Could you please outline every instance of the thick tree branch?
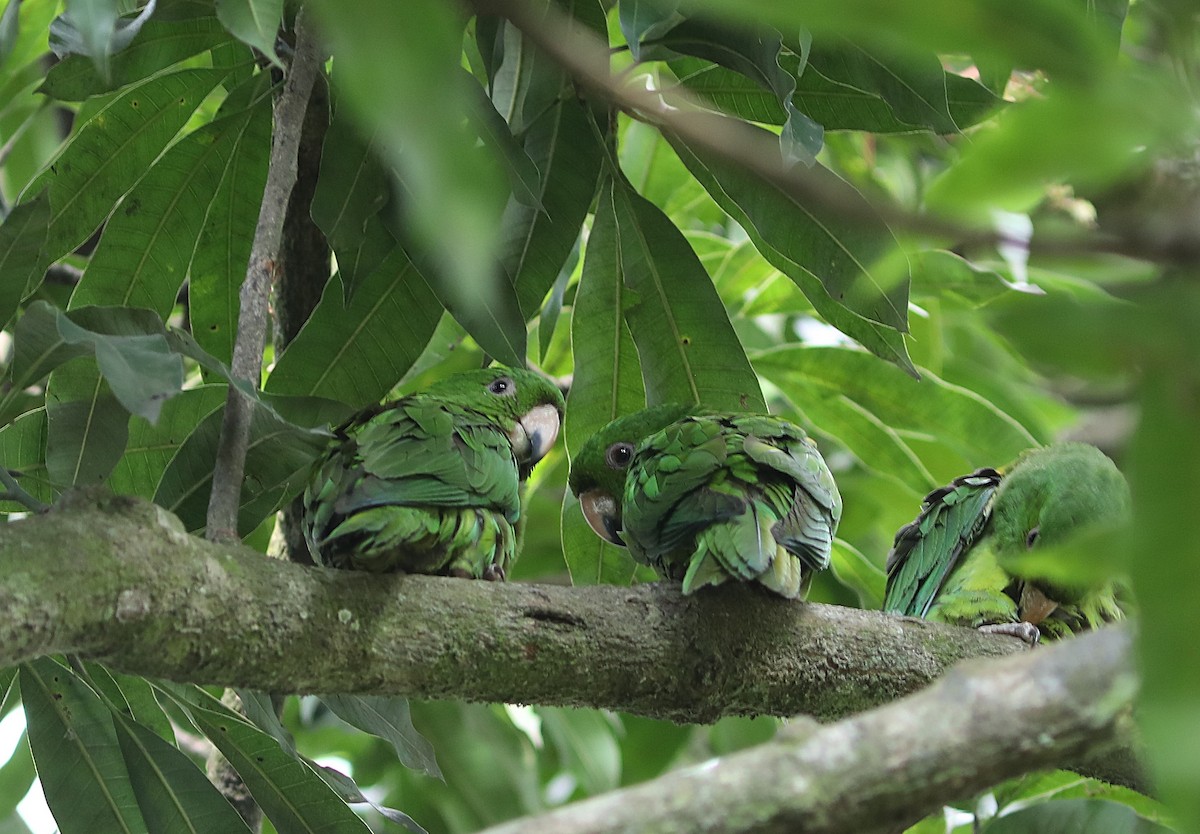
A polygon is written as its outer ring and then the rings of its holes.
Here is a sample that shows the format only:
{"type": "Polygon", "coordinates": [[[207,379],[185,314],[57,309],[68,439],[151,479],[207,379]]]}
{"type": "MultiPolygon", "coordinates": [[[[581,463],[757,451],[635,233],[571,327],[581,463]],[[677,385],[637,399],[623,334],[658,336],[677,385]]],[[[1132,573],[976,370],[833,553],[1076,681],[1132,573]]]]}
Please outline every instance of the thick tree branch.
{"type": "Polygon", "coordinates": [[[489,830],[486,834],[598,834],[612,832],[695,832],[699,834],[732,834],[736,832],[864,832],[900,829],[934,812],[950,799],[970,796],[1008,778],[1100,751],[1121,737],[1135,687],[1128,631],[1107,630],[1022,656],[961,665],[928,690],[824,728],[808,722],[787,729],[778,741],[658,778],[652,782],[586,800],[537,817],[521,819],[489,830]]]}
{"type": "Polygon", "coordinates": [[[885,703],[924,687],[961,658],[1026,653],[1020,640],[838,606],[789,602],[745,586],[724,587],[685,598],[668,585],[567,587],[476,582],[425,576],[383,576],[305,567],[267,558],[238,545],[217,545],[183,533],[176,519],[152,504],[125,497],[78,497],[52,512],[0,527],[0,667],[54,652],[76,653],[129,673],[176,680],[242,686],[272,692],[356,692],[481,701],[610,708],[679,721],[710,722],[724,715],[809,715],[833,720],[885,703]]]}
{"type": "MultiPolygon", "coordinates": [[[[264,192],[246,277],[240,289],[238,327],[231,367],[234,376],[259,387],[268,321],[269,297],[279,258],[286,209],[297,175],[297,157],[305,111],[320,65],[317,43],[302,9],[296,16],[297,43],[283,91],[275,103],[273,142],[264,192]]],[[[230,386],[223,418],[207,518],[207,536],[217,540],[237,539],[237,519],[251,419],[252,404],[235,386],[230,386]]]]}

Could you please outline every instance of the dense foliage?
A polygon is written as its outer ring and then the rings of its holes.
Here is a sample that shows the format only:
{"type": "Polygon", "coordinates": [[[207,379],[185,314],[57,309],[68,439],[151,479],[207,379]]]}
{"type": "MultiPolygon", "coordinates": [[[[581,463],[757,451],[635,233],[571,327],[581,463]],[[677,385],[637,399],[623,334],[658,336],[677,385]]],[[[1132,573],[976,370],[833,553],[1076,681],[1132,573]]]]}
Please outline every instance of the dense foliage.
{"type": "MultiPolygon", "coordinates": [[[[845,499],[832,570],[817,578],[811,599],[878,609],[887,547],[928,490],[978,466],[1005,464],[1026,448],[1068,435],[1099,443],[1130,475],[1137,503],[1134,530],[1062,555],[1066,575],[1129,572],[1141,603],[1142,724],[1163,798],[1184,823],[1200,824],[1196,644],[1195,473],[1200,465],[1200,293],[1188,261],[1196,255],[1195,12],[1179,0],[938,0],[917,4],[848,0],[790,3],[654,0],[458,3],[312,0],[300,13],[328,50],[304,139],[320,151],[316,182],[302,164],[299,190],[337,265],[301,329],[278,327],[254,401],[239,528],[247,543],[266,551],[279,511],[299,492],[330,420],[489,359],[535,366],[569,384],[564,444],[539,465],[529,486],[523,554],[513,580],[623,584],[651,576],[591,533],[565,486],[569,456],[606,421],[643,405],[674,401],[789,415],[817,438],[845,499]]],[[[296,10],[277,0],[9,0],[0,16],[0,322],[7,345],[0,436],[11,513],[87,482],[154,499],[202,534],[238,322],[239,296],[267,178],[273,130],[272,103],[293,53],[296,10]]],[[[773,718],[684,726],[594,711],[331,696],[288,700],[278,721],[269,698],[242,692],[251,725],[203,690],[126,677],[92,664],[47,658],[0,676],[4,713],[24,708],[28,737],[0,769],[0,830],[26,830],[14,810],[37,775],[61,831],[237,831],[240,823],[196,766],[208,738],[233,762],[277,831],[385,831],[393,822],[462,832],[628,784],[772,737],[773,718]]],[[[977,807],[985,830],[1131,830],[1166,817],[1156,800],[1058,772],[1003,785],[977,807]]],[[[284,251],[280,271],[313,274],[284,251]]],[[[942,831],[940,815],[914,830],[942,831]]]]}

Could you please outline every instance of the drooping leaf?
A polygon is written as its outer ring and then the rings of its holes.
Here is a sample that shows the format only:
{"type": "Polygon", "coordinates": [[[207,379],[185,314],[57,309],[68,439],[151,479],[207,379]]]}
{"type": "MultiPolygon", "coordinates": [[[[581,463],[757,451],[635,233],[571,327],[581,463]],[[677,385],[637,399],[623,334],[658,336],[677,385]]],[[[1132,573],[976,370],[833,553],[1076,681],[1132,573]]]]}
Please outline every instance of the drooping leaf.
{"type": "Polygon", "coordinates": [[[104,379],[91,362],[69,364],[55,372],[47,389],[47,438],[45,456],[48,475],[53,484],[62,487],[101,483],[111,473],[123,453],[127,440],[130,414],[112,394],[104,379]]]}
{"type": "Polygon", "coordinates": [[[679,0],[627,0],[618,5],[620,27],[635,61],[643,61],[642,46],[644,41],[657,41],[686,19],[678,12],[679,0]]]}
{"type": "Polygon", "coordinates": [[[15,207],[11,210],[0,225],[0,272],[4,277],[0,284],[0,326],[6,325],[15,312],[26,291],[42,279],[36,268],[45,242],[50,213],[49,198],[44,190],[35,199],[15,207]]]}
{"type": "Polygon", "coordinates": [[[568,771],[574,775],[588,794],[597,794],[614,789],[620,785],[621,761],[613,720],[601,711],[548,707],[541,707],[536,711],[541,720],[543,734],[557,749],[568,771]]]}
{"type": "Polygon", "coordinates": [[[432,745],[413,727],[407,698],[343,694],[320,695],[322,701],[341,719],[354,727],[383,739],[393,747],[400,762],[410,768],[436,778],[441,778],[432,745]]]}
{"type": "Polygon", "coordinates": [[[217,790],[202,771],[175,746],[136,722],[120,718],[115,723],[117,739],[140,810],[149,828],[157,834],[198,834],[205,831],[244,832],[250,831],[239,814],[217,790]]]}
{"type": "Polygon", "coordinates": [[[403,826],[415,834],[428,834],[426,830],[408,815],[396,809],[380,805],[367,797],[354,780],[334,768],[323,766],[305,757],[303,761],[345,802],[349,804],[367,803],[377,813],[389,820],[403,826]]]}
{"type": "Polygon", "coordinates": [[[247,719],[276,740],[281,748],[294,757],[298,756],[293,736],[284,726],[277,712],[271,696],[266,693],[239,688],[236,692],[247,719]]]}
{"type": "Polygon", "coordinates": [[[282,21],[284,4],[283,0],[216,0],[216,9],[217,17],[227,30],[240,40],[267,56],[276,65],[283,69],[283,64],[276,53],[275,48],[277,33],[282,21]]]}
{"type": "Polygon", "coordinates": [[[346,308],[337,285],[331,281],[312,316],[278,360],[265,386],[270,393],[327,397],[359,407],[379,400],[404,374],[419,357],[438,323],[442,308],[415,267],[396,246],[387,258],[369,275],[346,308]]]}
{"type": "Polygon", "coordinates": [[[1021,834],[1034,830],[1042,834],[1073,834],[1077,832],[1102,832],[1106,834],[1168,834],[1172,829],[1138,816],[1131,808],[1118,802],[1102,799],[1064,799],[1038,803],[996,818],[981,828],[987,834],[1021,834]]]}
{"type": "Polygon", "coordinates": [[[830,566],[838,582],[854,591],[858,597],[861,607],[870,610],[882,609],[886,580],[886,575],[882,569],[849,543],[836,537],[833,543],[830,566]]]}
{"type": "Polygon", "coordinates": [[[79,101],[146,78],[183,60],[227,41],[229,36],[216,18],[210,14],[167,20],[158,15],[148,19],[126,49],[112,56],[109,61],[109,76],[107,80],[98,73],[94,64],[84,55],[71,55],[54,65],[46,74],[44,83],[39,87],[39,92],[62,101],[79,101]]]}
{"type": "Polygon", "coordinates": [[[26,711],[29,739],[46,799],[62,834],[85,834],[102,831],[124,834],[145,834],[147,826],[139,811],[133,788],[119,748],[110,713],[98,697],[70,670],[50,658],[42,658],[23,665],[20,674],[22,698],[26,711]]]}
{"type": "Polygon", "coordinates": [[[623,297],[623,311],[638,350],[648,405],[666,402],[696,402],[712,408],[742,411],[766,411],[765,404],[757,381],[719,297],[702,265],[677,228],[655,207],[620,182],[603,191],[600,199],[610,201],[615,217],[621,275],[629,294],[623,297]]]}

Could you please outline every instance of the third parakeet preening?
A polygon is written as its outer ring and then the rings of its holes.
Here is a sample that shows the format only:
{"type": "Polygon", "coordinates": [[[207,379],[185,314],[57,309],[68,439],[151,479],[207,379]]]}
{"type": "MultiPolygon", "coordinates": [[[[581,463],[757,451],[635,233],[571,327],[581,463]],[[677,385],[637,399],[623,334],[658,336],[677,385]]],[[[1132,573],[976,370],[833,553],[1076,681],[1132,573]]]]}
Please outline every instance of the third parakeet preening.
{"type": "Polygon", "coordinates": [[[570,484],[593,531],[610,542],[627,547],[633,557],[668,578],[682,581],[684,594],[731,579],[757,582],[788,599],[802,596],[815,572],[829,565],[832,541],[843,507],[833,477],[816,447],[799,426],[772,415],[710,413],[696,406],[663,405],[618,418],[589,439],[571,465],[570,484]]]}
{"type": "Polygon", "coordinates": [[[899,530],[887,561],[886,611],[1013,634],[1033,643],[1041,634],[1049,637],[1092,628],[1123,617],[1112,581],[1085,587],[1057,587],[1044,581],[1010,573],[1001,565],[1004,557],[1063,542],[1090,525],[1120,523],[1131,512],[1128,483],[1110,459],[1093,446],[1080,443],[1061,443],[1024,452],[1006,472],[983,468],[927,495],[917,519],[899,530]]]}
{"type": "Polygon", "coordinates": [[[564,406],[562,395],[552,381],[532,371],[496,367],[457,374],[421,392],[366,410],[335,429],[328,451],[316,464],[303,498],[305,538],[317,564],[376,572],[399,571],[502,580],[514,560],[517,543],[516,526],[521,515],[520,484],[555,442],[564,406]]]}

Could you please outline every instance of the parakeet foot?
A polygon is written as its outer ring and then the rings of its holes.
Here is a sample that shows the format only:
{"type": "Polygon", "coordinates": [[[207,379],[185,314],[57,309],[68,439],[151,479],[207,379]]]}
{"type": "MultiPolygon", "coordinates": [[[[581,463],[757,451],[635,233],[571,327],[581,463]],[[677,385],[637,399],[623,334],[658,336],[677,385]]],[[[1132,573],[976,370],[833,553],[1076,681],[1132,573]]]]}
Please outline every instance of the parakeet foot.
{"type": "Polygon", "coordinates": [[[467,569],[459,567],[449,568],[447,575],[454,578],[471,579],[475,578],[467,569]]]}
{"type": "Polygon", "coordinates": [[[1037,626],[1027,622],[987,624],[978,627],[979,631],[988,633],[1003,634],[1016,637],[1027,643],[1031,648],[1037,645],[1040,639],[1040,632],[1037,626]]]}
{"type": "Polygon", "coordinates": [[[502,582],[506,580],[506,576],[504,570],[499,565],[491,564],[484,568],[482,575],[482,579],[489,581],[495,581],[502,582]]]}

